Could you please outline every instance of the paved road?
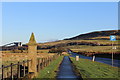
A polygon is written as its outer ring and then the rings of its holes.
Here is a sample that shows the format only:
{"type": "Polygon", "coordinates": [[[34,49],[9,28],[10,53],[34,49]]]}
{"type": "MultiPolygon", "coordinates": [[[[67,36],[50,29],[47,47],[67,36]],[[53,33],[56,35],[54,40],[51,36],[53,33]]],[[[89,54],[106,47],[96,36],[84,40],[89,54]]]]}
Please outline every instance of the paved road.
{"type": "Polygon", "coordinates": [[[82,80],[80,77],[76,76],[74,71],[73,70],[73,69],[72,65],[68,56],[65,56],[63,59],[63,60],[60,66],[59,71],[57,74],[57,80],[61,79],[62,80],[67,80],[65,79],[69,80],[67,79],[72,80],[78,80],[79,77],[79,80],[82,80]]]}
{"type": "MultiPolygon", "coordinates": [[[[97,57],[96,56],[95,61],[107,64],[112,66],[112,59],[108,58],[97,57]]],[[[80,54],[74,53],[70,53],[72,54],[71,57],[74,57],[79,56],[80,58],[92,60],[92,57],[86,56],[80,54]]],[[[120,60],[114,60],[116,59],[113,60],[114,62],[113,66],[118,67],[120,67],[120,63],[119,65],[120,60]]]]}

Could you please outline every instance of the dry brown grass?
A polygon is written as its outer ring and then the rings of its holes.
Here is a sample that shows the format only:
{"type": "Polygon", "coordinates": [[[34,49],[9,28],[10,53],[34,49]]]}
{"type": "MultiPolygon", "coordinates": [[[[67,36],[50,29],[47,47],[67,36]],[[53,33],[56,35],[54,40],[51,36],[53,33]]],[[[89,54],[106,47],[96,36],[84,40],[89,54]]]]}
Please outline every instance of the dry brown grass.
{"type": "MultiPolygon", "coordinates": [[[[27,57],[28,53],[2,53],[2,64],[7,65],[8,65],[12,62],[15,63],[19,61],[27,60],[28,59],[28,55],[27,57]]],[[[37,53],[37,58],[43,58],[54,55],[53,53],[48,54],[50,53],[37,53]]]]}
{"type": "MultiPolygon", "coordinates": [[[[109,40],[61,40],[59,41],[53,42],[41,43],[37,45],[40,46],[45,46],[43,45],[51,46],[59,44],[63,43],[61,44],[65,43],[78,42],[89,42],[103,44],[111,44],[111,41],[109,40]]],[[[120,44],[120,43],[117,42],[119,41],[114,41],[114,44],[120,44]]]]}
{"type": "MultiPolygon", "coordinates": [[[[91,46],[81,45],[77,45],[75,46],[70,46],[66,47],[68,48],[75,52],[112,52],[112,46],[91,46]]],[[[116,51],[114,48],[114,52],[118,52],[119,48],[120,47],[116,46],[116,51]]]]}
{"type": "MultiPolygon", "coordinates": [[[[109,41],[110,37],[108,36],[100,36],[102,37],[98,37],[90,38],[91,39],[108,39],[109,41]]],[[[120,40],[120,36],[116,36],[116,39],[119,40],[120,40]]]]}
{"type": "Polygon", "coordinates": [[[38,53],[48,53],[49,51],[49,49],[45,49],[41,50],[37,50],[38,53]]]}

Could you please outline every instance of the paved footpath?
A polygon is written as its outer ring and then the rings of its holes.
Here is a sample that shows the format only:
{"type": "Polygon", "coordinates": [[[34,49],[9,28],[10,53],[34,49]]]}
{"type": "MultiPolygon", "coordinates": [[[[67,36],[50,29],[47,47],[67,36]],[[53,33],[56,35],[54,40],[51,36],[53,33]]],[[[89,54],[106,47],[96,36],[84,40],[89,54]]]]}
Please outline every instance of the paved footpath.
{"type": "Polygon", "coordinates": [[[75,75],[75,71],[74,73],[73,68],[70,60],[68,56],[65,56],[63,59],[63,60],[60,66],[59,70],[57,74],[57,80],[61,79],[61,80],[65,79],[69,79],[70,80],[70,79],[75,80],[79,80],[77,79],[82,80],[82,78],[75,75]]]}

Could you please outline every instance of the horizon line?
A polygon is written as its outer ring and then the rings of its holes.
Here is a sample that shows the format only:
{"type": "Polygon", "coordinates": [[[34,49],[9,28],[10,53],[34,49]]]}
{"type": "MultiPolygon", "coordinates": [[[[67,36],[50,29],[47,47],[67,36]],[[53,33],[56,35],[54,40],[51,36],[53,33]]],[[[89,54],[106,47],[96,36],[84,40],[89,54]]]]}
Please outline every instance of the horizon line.
{"type": "MultiPolygon", "coordinates": [[[[63,40],[71,38],[72,37],[67,37],[69,38],[60,39],[48,40],[43,41],[39,41],[38,43],[42,43],[53,42],[63,40]]],[[[97,31],[93,31],[82,33],[78,35],[75,36],[77,36],[90,33],[94,32],[105,31],[116,31],[114,30],[95,30],[97,31]]],[[[4,46],[4,45],[15,42],[22,42],[20,41],[12,41],[14,42],[4,43],[6,44],[1,44],[0,46],[4,46]]],[[[22,43],[27,44],[25,42],[22,43]]],[[[118,31],[120,30],[119,28],[118,31]]],[[[74,35],[73,37],[75,37],[74,35]]]]}

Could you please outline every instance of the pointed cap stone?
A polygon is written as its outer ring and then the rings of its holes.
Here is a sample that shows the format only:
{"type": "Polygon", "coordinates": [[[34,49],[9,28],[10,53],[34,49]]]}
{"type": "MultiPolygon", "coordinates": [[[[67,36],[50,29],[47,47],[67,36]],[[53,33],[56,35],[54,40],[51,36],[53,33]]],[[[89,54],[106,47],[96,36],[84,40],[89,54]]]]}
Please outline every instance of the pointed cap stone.
{"type": "Polygon", "coordinates": [[[33,31],[32,33],[28,44],[36,44],[36,40],[35,39],[33,31]]]}

